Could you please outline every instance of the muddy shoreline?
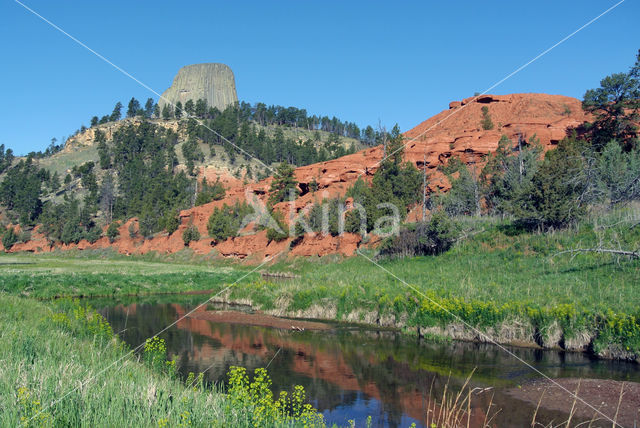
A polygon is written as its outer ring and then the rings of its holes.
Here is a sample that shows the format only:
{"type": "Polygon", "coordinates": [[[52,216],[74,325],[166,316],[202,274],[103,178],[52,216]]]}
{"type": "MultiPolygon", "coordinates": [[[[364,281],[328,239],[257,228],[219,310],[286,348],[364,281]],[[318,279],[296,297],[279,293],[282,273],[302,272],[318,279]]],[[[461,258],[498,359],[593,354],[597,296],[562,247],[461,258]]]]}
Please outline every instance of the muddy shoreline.
{"type": "Polygon", "coordinates": [[[232,324],[237,324],[266,327],[298,331],[311,330],[329,330],[332,328],[329,324],[318,322],[277,317],[260,313],[248,313],[236,311],[223,310],[221,311],[211,311],[195,312],[187,316],[190,318],[215,322],[222,322],[232,324]]]}
{"type": "Polygon", "coordinates": [[[506,392],[513,397],[533,405],[552,410],[563,411],[573,408],[575,417],[581,419],[592,421],[595,426],[612,426],[614,420],[618,426],[631,427],[636,426],[640,419],[640,383],[618,381],[602,379],[585,379],[563,378],[550,380],[542,379],[525,384],[518,388],[512,388],[506,392]]]}

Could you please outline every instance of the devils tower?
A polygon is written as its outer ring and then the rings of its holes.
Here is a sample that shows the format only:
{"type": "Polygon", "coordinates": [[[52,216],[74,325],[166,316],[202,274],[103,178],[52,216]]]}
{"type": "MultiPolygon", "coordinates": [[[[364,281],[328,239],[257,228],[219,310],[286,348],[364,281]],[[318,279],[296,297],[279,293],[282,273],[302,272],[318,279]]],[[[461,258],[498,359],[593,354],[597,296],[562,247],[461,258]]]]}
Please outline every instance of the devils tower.
{"type": "Polygon", "coordinates": [[[158,101],[161,109],[167,101],[174,104],[179,101],[184,105],[187,100],[192,100],[195,102],[199,99],[205,99],[209,107],[215,107],[222,111],[228,106],[238,101],[233,72],[227,65],[219,63],[204,63],[189,65],[181,68],[173,81],[173,84],[162,94],[162,98],[158,101]]]}

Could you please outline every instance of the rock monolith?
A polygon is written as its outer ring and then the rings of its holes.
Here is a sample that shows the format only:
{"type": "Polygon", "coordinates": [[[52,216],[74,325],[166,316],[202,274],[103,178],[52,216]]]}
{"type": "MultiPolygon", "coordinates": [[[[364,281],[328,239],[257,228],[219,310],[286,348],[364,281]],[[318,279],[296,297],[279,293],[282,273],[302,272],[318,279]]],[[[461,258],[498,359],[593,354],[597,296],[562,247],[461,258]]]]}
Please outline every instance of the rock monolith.
{"type": "Polygon", "coordinates": [[[205,63],[189,65],[181,68],[175,78],[172,85],[163,93],[159,103],[161,110],[168,101],[175,105],[179,101],[184,105],[186,101],[191,99],[194,103],[199,99],[205,99],[209,107],[216,107],[221,111],[238,101],[236,90],[234,75],[231,69],[227,65],[219,63],[205,63]]]}

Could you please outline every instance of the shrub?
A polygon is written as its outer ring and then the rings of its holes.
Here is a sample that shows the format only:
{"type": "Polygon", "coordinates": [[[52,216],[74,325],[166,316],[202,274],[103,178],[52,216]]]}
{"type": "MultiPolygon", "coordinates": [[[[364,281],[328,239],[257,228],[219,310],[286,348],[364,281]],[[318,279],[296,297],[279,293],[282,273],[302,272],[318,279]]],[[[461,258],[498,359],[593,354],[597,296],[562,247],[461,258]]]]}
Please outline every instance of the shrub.
{"type": "Polygon", "coordinates": [[[86,231],[84,235],[85,239],[91,243],[95,243],[97,240],[101,238],[102,234],[101,228],[97,226],[93,226],[93,227],[86,231]]]}
{"type": "Polygon", "coordinates": [[[18,235],[18,242],[27,242],[31,240],[31,231],[29,230],[22,230],[18,235]]]}
{"type": "Polygon", "coordinates": [[[18,236],[13,228],[8,228],[5,232],[2,237],[2,243],[6,251],[10,250],[13,245],[17,242],[18,238],[18,236]]]}
{"type": "Polygon", "coordinates": [[[128,231],[130,238],[134,239],[137,235],[136,227],[135,226],[134,222],[131,222],[128,227],[128,231]]]}
{"type": "Polygon", "coordinates": [[[449,250],[456,240],[459,232],[459,226],[443,212],[439,211],[433,214],[429,222],[424,222],[412,224],[402,228],[397,236],[391,237],[386,239],[381,246],[380,255],[391,257],[402,257],[422,255],[437,255],[449,250]]]}
{"type": "Polygon", "coordinates": [[[479,215],[481,204],[481,188],[479,180],[474,171],[472,171],[464,164],[456,158],[449,162],[452,169],[444,170],[451,185],[451,189],[446,193],[439,193],[434,198],[435,205],[441,205],[444,211],[450,216],[469,215],[479,215]],[[457,178],[452,174],[457,173],[457,178]]]}
{"type": "Polygon", "coordinates": [[[325,200],[318,204],[314,204],[308,215],[307,219],[309,226],[314,232],[327,233],[333,236],[338,236],[340,232],[340,218],[345,210],[343,198],[335,198],[333,199],[325,200]],[[325,211],[326,213],[326,220],[325,217],[325,211]]]}
{"type": "Polygon", "coordinates": [[[193,225],[189,225],[185,230],[183,233],[183,239],[185,246],[189,245],[191,241],[198,241],[201,237],[200,233],[197,228],[193,225]]]}
{"type": "Polygon", "coordinates": [[[289,234],[288,228],[285,222],[282,214],[278,211],[271,212],[271,216],[275,224],[271,224],[267,229],[267,239],[270,241],[274,240],[277,241],[281,241],[287,238],[289,234]]]}
{"type": "Polygon", "coordinates": [[[256,369],[252,380],[247,376],[246,368],[231,366],[228,373],[229,379],[228,395],[231,402],[245,408],[250,409],[251,426],[296,426],[325,427],[323,416],[311,404],[305,403],[305,388],[297,384],[291,394],[282,390],[276,400],[271,389],[272,382],[265,368],[256,369]]]}
{"type": "Polygon", "coordinates": [[[556,149],[547,152],[544,160],[540,165],[533,176],[527,192],[520,192],[510,205],[509,210],[514,216],[517,222],[529,228],[544,227],[562,228],[574,223],[586,214],[586,204],[591,198],[591,171],[583,154],[585,150],[585,142],[570,137],[561,141],[556,149]]]}
{"type": "Polygon", "coordinates": [[[179,214],[177,210],[169,210],[165,215],[162,221],[165,229],[169,235],[173,234],[178,228],[180,224],[179,214]]]}
{"type": "Polygon", "coordinates": [[[488,108],[487,106],[483,106],[481,110],[482,110],[483,118],[481,122],[481,125],[484,130],[490,130],[494,128],[494,125],[491,119],[488,108]]]}
{"type": "Polygon", "coordinates": [[[224,198],[226,194],[226,192],[222,184],[218,179],[213,185],[209,185],[206,180],[206,178],[203,178],[201,186],[201,190],[198,194],[195,201],[195,205],[198,206],[203,205],[212,201],[220,200],[224,198]]]}
{"type": "Polygon", "coordinates": [[[254,212],[253,208],[245,202],[237,202],[232,207],[225,204],[220,208],[215,208],[208,221],[207,228],[209,235],[217,241],[222,241],[228,238],[237,236],[239,229],[243,226],[242,222],[246,216],[254,212]]]}
{"type": "Polygon", "coordinates": [[[112,243],[118,238],[120,234],[119,229],[120,225],[119,222],[115,221],[108,226],[106,233],[110,243],[112,243]]]}

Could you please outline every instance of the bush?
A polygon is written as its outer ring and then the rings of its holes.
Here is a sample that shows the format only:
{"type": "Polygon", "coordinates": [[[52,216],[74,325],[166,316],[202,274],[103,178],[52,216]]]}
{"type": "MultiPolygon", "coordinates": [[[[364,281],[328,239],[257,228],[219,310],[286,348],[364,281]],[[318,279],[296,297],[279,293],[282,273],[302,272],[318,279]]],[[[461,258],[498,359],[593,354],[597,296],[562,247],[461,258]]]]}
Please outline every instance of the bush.
{"type": "Polygon", "coordinates": [[[179,214],[177,210],[171,210],[167,212],[162,220],[165,229],[169,235],[173,234],[178,228],[180,224],[179,214]]]}
{"type": "Polygon", "coordinates": [[[201,186],[201,191],[197,195],[195,202],[195,205],[198,206],[203,205],[212,201],[220,200],[224,198],[226,194],[226,192],[222,184],[219,179],[212,185],[208,185],[206,178],[203,178],[201,186]]]}
{"type": "Polygon", "coordinates": [[[482,128],[485,130],[490,130],[494,128],[494,125],[491,119],[487,106],[483,106],[481,110],[482,110],[483,118],[481,122],[482,128]]]}
{"type": "Polygon", "coordinates": [[[135,226],[134,222],[131,222],[129,226],[128,227],[128,231],[130,238],[134,239],[137,235],[136,227],[135,226]]]}
{"type": "Polygon", "coordinates": [[[109,224],[106,232],[107,236],[109,239],[110,243],[112,243],[118,238],[120,234],[119,229],[120,225],[119,222],[115,221],[109,224]]]}
{"type": "Polygon", "coordinates": [[[18,235],[18,242],[24,243],[30,241],[31,239],[31,231],[27,230],[22,230],[18,235]]]}
{"type": "Polygon", "coordinates": [[[468,215],[479,215],[481,204],[481,188],[477,175],[464,164],[455,157],[450,163],[450,167],[454,171],[444,170],[451,185],[450,189],[447,193],[439,194],[434,197],[434,201],[436,205],[440,205],[446,213],[451,216],[468,215]],[[452,174],[458,173],[457,178],[452,174]]]}
{"type": "Polygon", "coordinates": [[[197,228],[193,225],[191,225],[187,227],[183,233],[183,239],[185,246],[189,245],[191,241],[198,241],[201,237],[200,233],[197,228]]]}
{"type": "Polygon", "coordinates": [[[5,232],[2,237],[2,243],[6,251],[10,250],[12,246],[16,243],[18,239],[18,235],[15,232],[13,228],[8,228],[5,232]]]}
{"type": "Polygon", "coordinates": [[[253,208],[245,202],[236,202],[235,206],[229,206],[225,204],[220,208],[215,208],[208,221],[207,228],[209,235],[217,241],[223,241],[230,237],[236,237],[240,229],[243,225],[242,222],[245,217],[253,212],[253,208]]]}
{"type": "Polygon", "coordinates": [[[231,366],[228,373],[229,381],[228,396],[231,402],[243,408],[250,409],[250,426],[297,426],[322,427],[326,426],[322,415],[311,404],[305,403],[305,391],[303,386],[296,385],[290,394],[282,390],[276,400],[271,389],[272,382],[265,368],[259,368],[254,371],[253,379],[249,378],[245,368],[231,366]]]}
{"type": "Polygon", "coordinates": [[[289,236],[288,228],[285,222],[282,214],[278,211],[273,211],[275,212],[270,213],[273,220],[276,224],[270,224],[271,227],[267,227],[267,239],[270,241],[274,240],[279,242],[285,239],[289,236]]]}
{"type": "Polygon", "coordinates": [[[591,184],[590,169],[584,156],[586,142],[570,138],[561,141],[556,149],[547,152],[544,160],[537,169],[530,182],[528,191],[520,192],[517,197],[510,205],[509,209],[518,223],[529,228],[543,227],[562,228],[574,223],[586,214],[586,206],[591,198],[591,184]]]}
{"type": "Polygon", "coordinates": [[[402,228],[397,236],[387,238],[383,243],[380,250],[380,255],[391,257],[409,257],[421,255],[437,255],[449,250],[458,238],[459,230],[459,226],[444,213],[440,211],[433,214],[429,222],[414,223],[402,228]]]}
{"type": "Polygon", "coordinates": [[[102,232],[100,227],[94,225],[93,227],[86,231],[84,235],[85,239],[91,243],[95,243],[96,241],[102,237],[102,232]]]}
{"type": "Polygon", "coordinates": [[[343,198],[335,198],[333,199],[325,200],[318,204],[314,204],[307,217],[307,221],[312,231],[320,233],[326,233],[332,236],[338,236],[340,233],[340,218],[345,210],[343,198]],[[325,210],[326,212],[326,225],[325,222],[325,210]]]}

